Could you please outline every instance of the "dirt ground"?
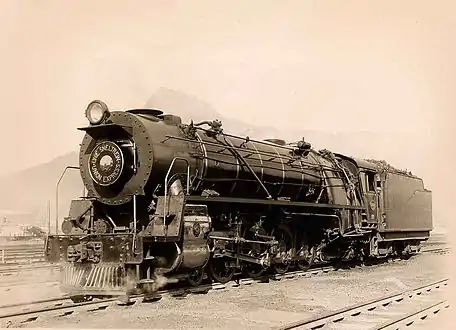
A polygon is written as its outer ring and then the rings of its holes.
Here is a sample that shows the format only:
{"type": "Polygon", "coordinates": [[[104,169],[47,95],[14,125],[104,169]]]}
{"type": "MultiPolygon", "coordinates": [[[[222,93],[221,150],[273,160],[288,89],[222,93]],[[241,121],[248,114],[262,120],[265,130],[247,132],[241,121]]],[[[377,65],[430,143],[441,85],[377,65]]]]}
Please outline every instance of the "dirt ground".
{"type": "MultiPolygon", "coordinates": [[[[33,322],[20,325],[21,327],[90,328],[138,328],[161,329],[266,329],[286,323],[303,319],[325,312],[372,299],[380,296],[414,288],[418,286],[449,277],[449,265],[454,258],[453,253],[441,254],[426,253],[406,261],[332,272],[314,277],[259,283],[221,291],[214,290],[207,294],[190,295],[183,299],[165,297],[158,302],[137,304],[129,307],[113,306],[103,311],[91,312],[82,312],[64,317],[40,318],[33,322]]],[[[441,330],[442,317],[437,317],[433,320],[429,320],[426,328],[433,329],[439,326],[441,330]]]]}
{"type": "Polygon", "coordinates": [[[33,271],[28,271],[21,274],[16,274],[8,276],[0,276],[0,305],[20,303],[58,297],[62,295],[57,282],[57,271],[43,269],[33,271]]]}

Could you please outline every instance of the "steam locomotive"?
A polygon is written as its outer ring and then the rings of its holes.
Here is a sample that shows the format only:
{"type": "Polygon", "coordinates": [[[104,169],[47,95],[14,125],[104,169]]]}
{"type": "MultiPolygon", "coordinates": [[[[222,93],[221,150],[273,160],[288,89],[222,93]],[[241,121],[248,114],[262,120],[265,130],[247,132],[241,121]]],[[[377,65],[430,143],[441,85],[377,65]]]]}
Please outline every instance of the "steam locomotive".
{"type": "Polygon", "coordinates": [[[62,264],[62,290],[75,295],[107,295],[154,291],[160,276],[188,281],[191,285],[198,286],[206,275],[215,281],[224,283],[240,272],[252,277],[262,276],[266,272],[286,273],[290,268],[308,269],[313,263],[384,257],[394,255],[406,257],[419,251],[421,242],[428,239],[432,228],[432,192],[424,188],[422,179],[407,172],[396,169],[383,161],[357,159],[325,150],[316,151],[304,140],[288,144],[279,139],[261,141],[225,133],[219,120],[183,124],[180,117],[152,109],[135,109],[124,111],[110,111],[105,103],[97,100],[90,103],[85,112],[90,125],[78,129],[86,132],[79,149],[79,170],[88,194],[71,202],[69,213],[62,223],[62,234],[48,235],[45,245],[46,261],[62,264]]]}

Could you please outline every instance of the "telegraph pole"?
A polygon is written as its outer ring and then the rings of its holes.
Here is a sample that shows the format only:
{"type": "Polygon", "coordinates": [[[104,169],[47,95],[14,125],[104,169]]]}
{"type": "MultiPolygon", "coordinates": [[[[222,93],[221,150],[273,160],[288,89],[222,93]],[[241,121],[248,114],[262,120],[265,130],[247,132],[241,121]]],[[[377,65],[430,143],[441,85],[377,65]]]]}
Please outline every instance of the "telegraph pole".
{"type": "Polygon", "coordinates": [[[51,209],[50,200],[48,200],[47,203],[47,221],[48,231],[48,235],[50,235],[51,227],[51,209]]]}

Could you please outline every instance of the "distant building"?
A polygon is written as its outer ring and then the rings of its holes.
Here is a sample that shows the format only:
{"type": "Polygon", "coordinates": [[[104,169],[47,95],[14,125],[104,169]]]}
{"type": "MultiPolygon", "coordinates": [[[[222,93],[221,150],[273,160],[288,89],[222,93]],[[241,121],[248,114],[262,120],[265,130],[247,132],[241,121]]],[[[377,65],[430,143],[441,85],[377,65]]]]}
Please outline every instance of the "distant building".
{"type": "Polygon", "coordinates": [[[7,224],[4,224],[0,225],[0,236],[26,236],[25,229],[28,226],[22,225],[18,225],[12,224],[14,225],[7,224]]]}
{"type": "MultiPolygon", "coordinates": [[[[10,210],[0,210],[0,236],[26,236],[26,228],[27,228],[36,223],[36,217],[33,213],[10,210]]],[[[47,233],[47,228],[45,228],[44,224],[37,225],[47,233]]]]}

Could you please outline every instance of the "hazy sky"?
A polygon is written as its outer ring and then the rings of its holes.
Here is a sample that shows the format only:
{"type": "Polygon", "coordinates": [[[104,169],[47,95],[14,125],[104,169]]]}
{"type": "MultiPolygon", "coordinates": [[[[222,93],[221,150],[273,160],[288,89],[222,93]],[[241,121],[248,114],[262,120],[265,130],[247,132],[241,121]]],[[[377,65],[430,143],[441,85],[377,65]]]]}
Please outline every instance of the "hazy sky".
{"type": "Polygon", "coordinates": [[[58,155],[77,149],[81,136],[75,127],[86,124],[84,109],[92,99],[103,99],[111,108],[142,107],[152,92],[161,86],[181,90],[208,102],[224,115],[263,125],[339,131],[374,130],[383,132],[404,130],[414,134],[429,136],[442,151],[452,144],[449,115],[455,107],[456,14],[451,1],[305,1],[169,1],[92,1],[1,0],[0,5],[0,90],[2,127],[0,133],[2,144],[0,174],[46,161],[58,155]]]}

